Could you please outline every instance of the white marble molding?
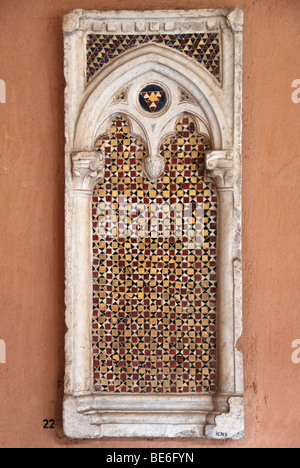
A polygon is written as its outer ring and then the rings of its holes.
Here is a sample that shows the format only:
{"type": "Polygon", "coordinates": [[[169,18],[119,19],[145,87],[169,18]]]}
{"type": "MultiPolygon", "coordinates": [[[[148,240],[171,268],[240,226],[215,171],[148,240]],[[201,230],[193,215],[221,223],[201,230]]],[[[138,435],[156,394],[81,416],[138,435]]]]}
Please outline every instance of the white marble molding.
{"type": "Polygon", "coordinates": [[[131,437],[203,437],[215,439],[238,439],[244,436],[243,357],[236,347],[242,332],[241,214],[242,93],[242,54],[243,10],[237,8],[216,10],[156,11],[116,11],[106,12],[75,10],[66,15],[63,20],[65,60],[65,169],[66,283],[65,392],[63,408],[64,433],[71,438],[131,437]],[[193,116],[199,132],[209,137],[213,149],[206,154],[206,170],[214,182],[218,196],[218,275],[217,308],[217,394],[131,394],[98,394],[93,391],[93,375],[91,329],[92,301],[92,199],[93,187],[104,175],[104,156],[94,150],[96,139],[106,132],[111,118],[117,112],[128,116],[132,132],[145,142],[149,152],[143,167],[149,178],[154,180],[160,175],[163,164],[159,155],[160,142],[174,131],[175,122],[184,112],[193,116]],[[87,83],[86,76],[86,39],[88,34],[179,33],[209,32],[219,32],[221,40],[221,82],[217,81],[205,67],[183,54],[166,46],[151,42],[131,49],[106,64],[87,83]],[[146,114],[135,104],[138,91],[147,82],[162,83],[171,97],[170,104],[157,120],[146,114]],[[180,98],[182,90],[190,97],[185,103],[180,98]],[[126,97],[122,101],[117,97],[122,90],[126,90],[126,97]]]}

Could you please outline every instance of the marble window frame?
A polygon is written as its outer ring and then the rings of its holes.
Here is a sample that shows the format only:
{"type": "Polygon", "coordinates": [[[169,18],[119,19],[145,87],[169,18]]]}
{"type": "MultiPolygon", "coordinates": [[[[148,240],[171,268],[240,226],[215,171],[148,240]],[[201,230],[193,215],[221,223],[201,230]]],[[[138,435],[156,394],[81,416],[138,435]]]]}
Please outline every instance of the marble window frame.
{"type": "MultiPolygon", "coordinates": [[[[244,435],[243,356],[236,346],[242,332],[241,215],[242,95],[242,49],[243,9],[218,10],[152,11],[145,12],[129,11],[105,12],[74,10],[65,16],[63,20],[66,88],[65,93],[65,217],[66,235],[65,248],[66,270],[66,287],[65,392],[63,408],[64,431],[66,436],[72,438],[128,437],[205,437],[215,439],[240,439],[244,435]],[[149,155],[146,162],[149,176],[155,178],[159,159],[157,152],[158,143],[173,130],[178,110],[160,117],[160,126],[154,128],[135,110],[113,99],[125,84],[146,75],[155,79],[172,77],[174,83],[191,94],[198,106],[188,103],[180,108],[180,114],[184,110],[193,114],[204,131],[209,132],[213,149],[206,152],[206,171],[214,182],[218,196],[218,275],[217,328],[217,391],[216,395],[204,394],[145,395],[133,394],[95,394],[92,389],[91,321],[92,304],[91,201],[94,184],[104,175],[104,156],[94,151],[96,138],[106,129],[109,118],[117,110],[129,114],[134,133],[143,137],[148,145],[149,155]],[[141,31],[163,33],[216,31],[220,32],[222,52],[222,79],[220,84],[202,66],[174,50],[151,43],[130,50],[101,69],[87,85],[86,78],[86,37],[90,32],[113,33],[141,31]]],[[[172,95],[177,91],[170,85],[172,95]]]]}

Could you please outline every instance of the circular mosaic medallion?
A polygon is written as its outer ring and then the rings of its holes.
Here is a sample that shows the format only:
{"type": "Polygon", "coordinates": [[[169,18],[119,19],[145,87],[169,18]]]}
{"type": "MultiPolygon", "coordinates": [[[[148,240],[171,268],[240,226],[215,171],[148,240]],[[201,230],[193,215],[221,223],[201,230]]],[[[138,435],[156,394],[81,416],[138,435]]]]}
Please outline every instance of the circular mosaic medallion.
{"type": "Polygon", "coordinates": [[[139,103],[143,110],[151,114],[156,114],[162,112],[166,108],[167,100],[167,94],[165,90],[160,85],[154,84],[149,84],[142,89],[139,93],[139,103]]]}

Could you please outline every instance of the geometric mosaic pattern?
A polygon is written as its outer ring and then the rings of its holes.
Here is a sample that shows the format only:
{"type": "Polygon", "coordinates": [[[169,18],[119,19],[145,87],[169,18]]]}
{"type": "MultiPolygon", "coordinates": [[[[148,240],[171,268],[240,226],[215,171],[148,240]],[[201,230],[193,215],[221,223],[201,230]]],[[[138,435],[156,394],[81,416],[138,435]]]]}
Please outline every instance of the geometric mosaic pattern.
{"type": "Polygon", "coordinates": [[[91,34],[87,36],[87,81],[89,81],[100,68],[110,61],[126,51],[134,47],[151,42],[155,43],[159,43],[181,52],[200,63],[220,82],[221,81],[220,68],[220,38],[219,33],[213,32],[209,33],[182,34],[132,35],[111,35],[91,34]]]}
{"type": "Polygon", "coordinates": [[[192,102],[190,103],[194,102],[193,98],[185,91],[184,90],[180,90],[180,94],[179,101],[182,102],[192,102]]]}
{"type": "Polygon", "coordinates": [[[92,329],[94,373],[94,391],[105,393],[214,393],[216,389],[216,231],[217,199],[211,183],[204,173],[204,150],[210,149],[210,142],[197,132],[193,118],[186,114],[179,119],[174,134],[163,142],[160,149],[165,161],[165,173],[153,184],[143,173],[142,162],[147,152],[144,144],[131,134],[126,116],[118,115],[113,118],[109,134],[100,137],[96,144],[96,149],[106,154],[106,167],[104,180],[96,184],[93,195],[93,310],[92,329]]]}
{"type": "Polygon", "coordinates": [[[127,89],[125,88],[117,93],[112,102],[113,103],[122,102],[126,102],[127,93],[127,89]]]}
{"type": "Polygon", "coordinates": [[[148,112],[155,113],[159,112],[165,107],[167,100],[166,92],[162,87],[155,84],[150,84],[152,85],[148,85],[141,90],[139,94],[139,102],[142,108],[148,112]]]}

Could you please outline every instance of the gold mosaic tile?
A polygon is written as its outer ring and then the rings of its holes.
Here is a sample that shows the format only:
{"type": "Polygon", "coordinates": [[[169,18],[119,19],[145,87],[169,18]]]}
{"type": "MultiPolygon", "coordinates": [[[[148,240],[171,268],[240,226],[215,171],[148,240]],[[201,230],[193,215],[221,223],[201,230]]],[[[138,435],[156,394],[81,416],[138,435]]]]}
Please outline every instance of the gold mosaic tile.
{"type": "Polygon", "coordinates": [[[117,57],[128,50],[151,42],[169,47],[176,50],[201,64],[220,82],[221,80],[221,72],[220,35],[217,31],[207,33],[181,34],[170,34],[126,35],[116,35],[89,34],[87,37],[86,52],[87,50],[87,82],[91,79],[98,70],[117,57]]]}

